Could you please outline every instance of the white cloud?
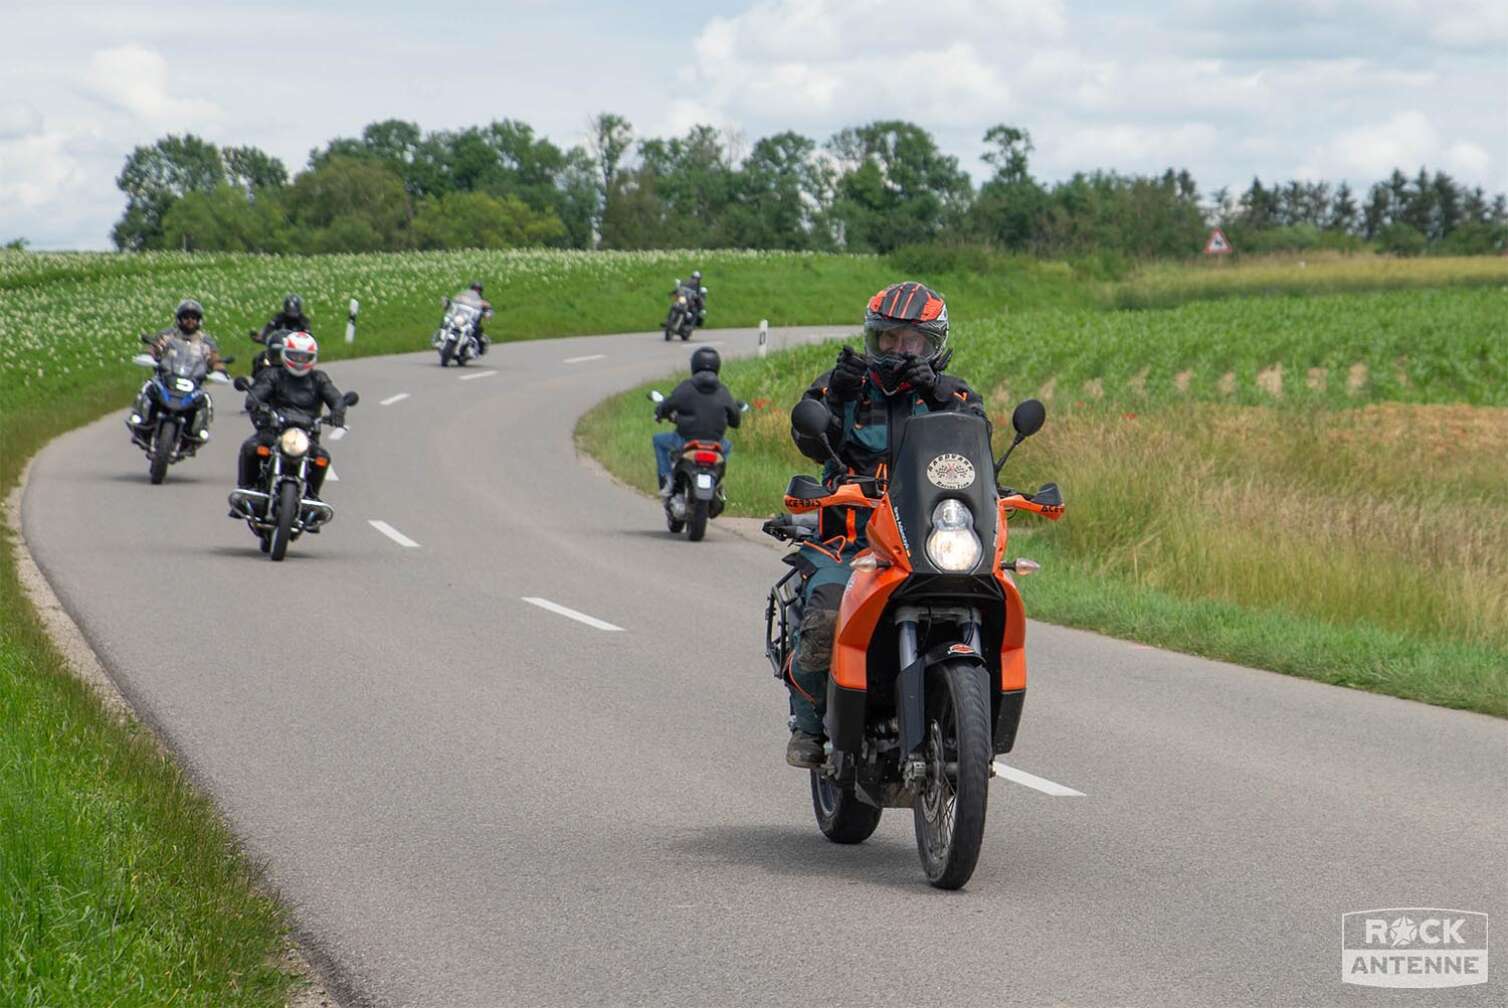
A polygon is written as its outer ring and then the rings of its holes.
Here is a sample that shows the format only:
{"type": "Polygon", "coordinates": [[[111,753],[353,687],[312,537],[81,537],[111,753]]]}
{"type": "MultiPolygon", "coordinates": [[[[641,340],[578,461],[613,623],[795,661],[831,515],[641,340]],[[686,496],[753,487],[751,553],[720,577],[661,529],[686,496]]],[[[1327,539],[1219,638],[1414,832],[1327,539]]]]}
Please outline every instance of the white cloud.
{"type": "Polygon", "coordinates": [[[1409,172],[1421,166],[1446,170],[1470,181],[1487,178],[1492,161],[1491,154],[1477,143],[1466,141],[1446,145],[1428,115],[1417,109],[1410,109],[1380,121],[1346,131],[1311,151],[1310,158],[1298,169],[1298,174],[1312,179],[1341,176],[1371,180],[1382,179],[1395,167],[1409,172]]]}
{"type": "Polygon", "coordinates": [[[220,118],[220,110],[214,102],[197,98],[175,98],[168,93],[169,62],[155,51],[136,44],[94,52],[85,77],[86,85],[98,98],[135,117],[150,123],[174,124],[179,131],[199,128],[220,118]]]}

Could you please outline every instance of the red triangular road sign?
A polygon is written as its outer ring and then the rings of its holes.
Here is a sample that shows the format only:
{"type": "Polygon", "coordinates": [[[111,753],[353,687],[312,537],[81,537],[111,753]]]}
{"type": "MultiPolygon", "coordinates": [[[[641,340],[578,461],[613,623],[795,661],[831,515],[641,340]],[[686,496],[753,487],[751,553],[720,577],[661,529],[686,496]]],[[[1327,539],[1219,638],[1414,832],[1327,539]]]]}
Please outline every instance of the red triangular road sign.
{"type": "Polygon", "coordinates": [[[1217,227],[1212,230],[1203,249],[1204,254],[1218,255],[1231,253],[1233,248],[1221,229],[1217,227]]]}

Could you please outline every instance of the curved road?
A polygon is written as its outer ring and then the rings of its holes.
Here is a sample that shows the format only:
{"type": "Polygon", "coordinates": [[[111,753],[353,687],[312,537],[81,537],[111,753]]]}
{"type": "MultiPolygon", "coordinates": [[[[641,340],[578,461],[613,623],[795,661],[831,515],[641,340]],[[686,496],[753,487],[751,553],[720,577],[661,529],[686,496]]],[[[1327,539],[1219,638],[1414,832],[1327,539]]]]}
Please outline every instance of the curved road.
{"type": "MultiPolygon", "coordinates": [[[[851,849],[827,844],[812,821],[805,773],[783,765],[785,697],[760,655],[764,593],[783,568],[775,551],[714,525],[701,545],[666,535],[658,505],[605,479],[574,456],[574,420],[606,394],[684,366],[687,348],[644,334],[498,345],[478,367],[440,370],[432,353],[332,363],[338,386],[362,392],[349,436],[334,443],[336,521],[272,565],[224,505],[245,420],[226,396],[211,445],[153,488],[117,414],[55,440],[35,462],[22,508],[26,537],[46,575],[136,709],[160,731],[270,873],[347,1005],[992,1005],[1501,1004],[1508,942],[1495,939],[1493,982],[1456,991],[1387,993],[1340,984],[1340,914],[1375,907],[1434,906],[1489,912],[1508,934],[1508,724],[1035,624],[1029,634],[1032,686],[1010,777],[994,781],[985,851],[968,889],[948,895],[924,884],[906,812],[889,811],[872,841],[851,849]],[[526,598],[585,614],[594,626],[526,598]]],[[[728,354],[752,350],[752,331],[708,333],[728,354]]]]}

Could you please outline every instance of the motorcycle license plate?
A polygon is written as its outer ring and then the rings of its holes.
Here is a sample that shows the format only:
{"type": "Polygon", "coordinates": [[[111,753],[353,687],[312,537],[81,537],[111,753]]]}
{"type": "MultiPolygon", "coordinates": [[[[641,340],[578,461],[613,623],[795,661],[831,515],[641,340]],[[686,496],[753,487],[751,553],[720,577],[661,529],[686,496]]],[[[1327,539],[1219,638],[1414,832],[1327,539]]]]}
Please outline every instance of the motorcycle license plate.
{"type": "Polygon", "coordinates": [[[713,478],[711,474],[703,473],[699,473],[696,477],[696,484],[699,489],[711,489],[713,486],[713,478]]]}

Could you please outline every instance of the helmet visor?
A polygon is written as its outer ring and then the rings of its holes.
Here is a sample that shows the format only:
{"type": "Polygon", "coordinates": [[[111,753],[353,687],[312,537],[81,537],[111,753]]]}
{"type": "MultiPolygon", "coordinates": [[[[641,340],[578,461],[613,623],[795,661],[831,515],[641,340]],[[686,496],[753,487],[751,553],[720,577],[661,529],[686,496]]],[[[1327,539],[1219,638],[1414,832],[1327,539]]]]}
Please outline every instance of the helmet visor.
{"type": "Polygon", "coordinates": [[[300,349],[291,349],[284,347],[282,351],[284,361],[288,368],[301,373],[313,366],[316,359],[316,352],[300,349]]]}
{"type": "Polygon", "coordinates": [[[866,347],[870,355],[910,355],[918,357],[931,357],[941,352],[945,337],[919,329],[907,322],[901,321],[894,322],[876,321],[866,326],[865,333],[866,347]]]}

